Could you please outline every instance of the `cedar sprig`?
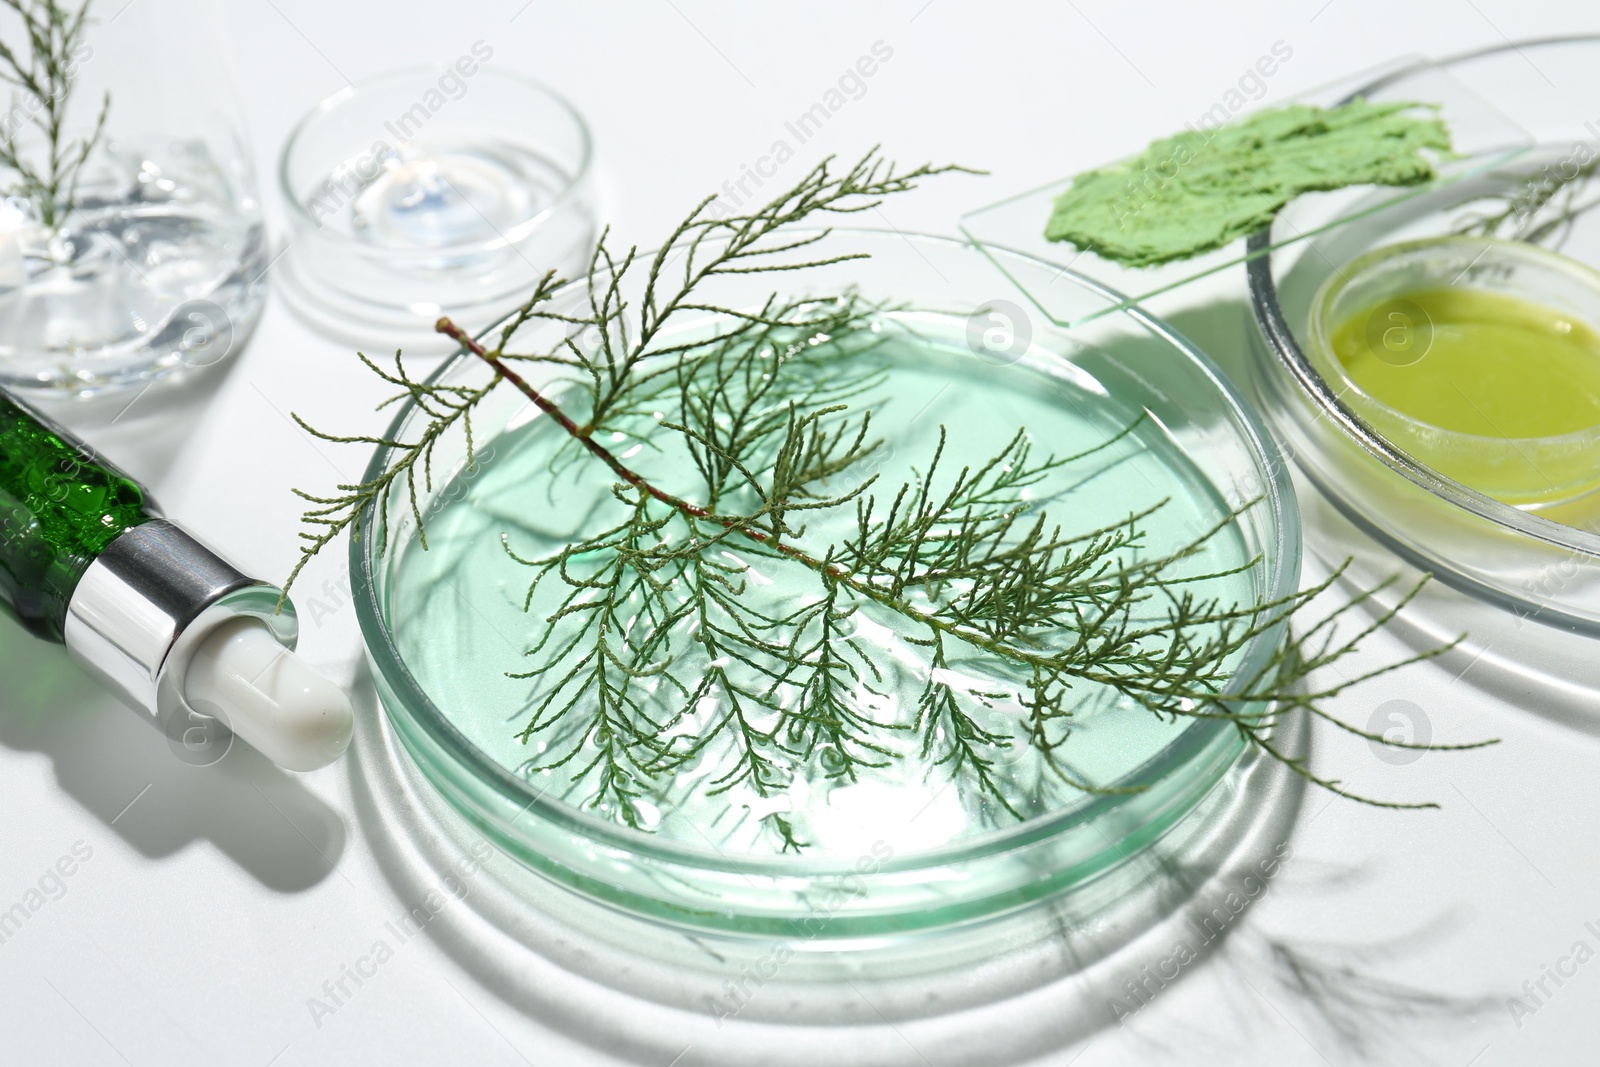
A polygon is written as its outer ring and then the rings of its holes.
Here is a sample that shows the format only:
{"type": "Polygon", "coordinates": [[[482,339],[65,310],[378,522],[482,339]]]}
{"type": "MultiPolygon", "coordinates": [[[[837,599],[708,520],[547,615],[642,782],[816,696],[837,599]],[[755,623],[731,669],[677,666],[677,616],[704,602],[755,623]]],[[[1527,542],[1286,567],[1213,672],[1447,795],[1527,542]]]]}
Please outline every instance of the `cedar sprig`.
{"type": "Polygon", "coordinates": [[[1498,210],[1480,209],[1467,214],[1457,221],[1454,233],[1501,238],[1543,245],[1558,249],[1564,244],[1579,216],[1590,210],[1600,201],[1593,197],[1585,199],[1600,163],[1600,157],[1580,163],[1569,158],[1554,164],[1554,174],[1549,166],[1523,177],[1508,195],[1490,198],[1501,205],[1498,210]]]}

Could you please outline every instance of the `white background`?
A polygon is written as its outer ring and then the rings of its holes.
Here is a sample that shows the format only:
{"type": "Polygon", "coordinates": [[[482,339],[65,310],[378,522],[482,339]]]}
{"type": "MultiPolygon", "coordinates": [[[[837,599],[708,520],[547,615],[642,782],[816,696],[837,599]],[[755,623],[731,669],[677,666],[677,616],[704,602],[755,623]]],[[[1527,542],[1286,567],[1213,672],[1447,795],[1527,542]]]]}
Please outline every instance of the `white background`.
{"type": "MultiPolygon", "coordinates": [[[[1518,1021],[1505,1002],[1600,928],[1600,762],[1590,699],[1462,653],[1344,697],[1339,708],[1361,723],[1383,702],[1403,697],[1423,709],[1436,739],[1504,738],[1498,748],[1391,765],[1365,745],[1317,745],[1318,766],[1364,792],[1442,802],[1442,811],[1384,813],[1307,792],[1282,835],[1293,855],[1219,943],[1121,1026],[1109,1002],[1118,981],[1167,953],[1156,932],[1111,958],[1109,986],[1058,974],[980,1009],[879,1014],[871,984],[838,992],[837,1026],[817,1021],[775,1043],[781,1004],[719,1029],[707,1014],[642,997],[628,961],[529,948],[474,906],[488,886],[404,946],[333,1015],[317,1018],[307,1004],[440,877],[406,865],[409,811],[385,751],[343,586],[343,552],[313,564],[300,593],[333,608],[303,635],[306,655],[360,690],[361,736],[352,759],[311,775],[288,776],[236,752],[212,769],[193,769],[74,670],[61,651],[0,624],[0,910],[19,900],[76,843],[93,855],[0,951],[0,1063],[269,1064],[359,1062],[510,1064],[999,1063],[1590,1063],[1600,1061],[1600,962],[1587,962],[1518,1021]]],[[[685,0],[631,2],[228,0],[226,53],[199,61],[230,69],[240,88],[275,241],[284,235],[270,176],[287,129],[314,103],[347,83],[398,66],[452,61],[479,38],[494,47],[493,64],[539,76],[572,99],[595,131],[605,216],[623,240],[649,245],[698,198],[735,176],[880,39],[894,55],[789,168],[795,171],[828,150],[851,156],[879,141],[899,161],[956,160],[992,174],[944,179],[884,209],[898,229],[951,234],[962,211],[1138,149],[1207,109],[1279,40],[1294,53],[1268,83],[1269,102],[1408,51],[1440,55],[1517,38],[1600,28],[1593,5],[1503,0],[1266,0],[1207,4],[926,0],[734,5],[685,0]]],[[[154,397],[115,426],[87,433],[155,490],[168,512],[259,576],[282,577],[295,557],[296,486],[322,488],[357,475],[367,455],[312,443],[285,420],[291,409],[326,427],[373,428],[377,388],[355,368],[350,348],[313,335],[273,296],[258,331],[202,408],[154,397]]],[[[1213,348],[1245,344],[1232,319],[1203,338],[1213,348]]],[[[942,978],[953,992],[980,981],[977,968],[942,978]]],[[[1369,649],[1372,660],[1404,650],[1391,638],[1369,649]]],[[[1466,612],[1440,596],[1434,610],[1466,612]]]]}

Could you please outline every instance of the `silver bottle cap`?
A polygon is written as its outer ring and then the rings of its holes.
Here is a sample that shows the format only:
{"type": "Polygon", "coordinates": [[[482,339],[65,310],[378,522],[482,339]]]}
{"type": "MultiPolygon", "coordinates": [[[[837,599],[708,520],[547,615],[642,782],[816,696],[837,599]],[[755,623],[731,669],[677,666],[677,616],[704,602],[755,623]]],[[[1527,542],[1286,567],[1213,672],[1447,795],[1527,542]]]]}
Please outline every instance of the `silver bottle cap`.
{"type": "Polygon", "coordinates": [[[298,623],[291,603],[277,611],[281,590],[243,574],[171,522],[157,518],[129,530],[114,540],[86,570],[69,602],[63,637],[70,654],[92,674],[171,738],[178,741],[198,721],[211,719],[189,705],[182,689],[188,664],[195,649],[222,622],[245,615],[260,619],[284,647],[293,651],[298,639],[298,623]]]}

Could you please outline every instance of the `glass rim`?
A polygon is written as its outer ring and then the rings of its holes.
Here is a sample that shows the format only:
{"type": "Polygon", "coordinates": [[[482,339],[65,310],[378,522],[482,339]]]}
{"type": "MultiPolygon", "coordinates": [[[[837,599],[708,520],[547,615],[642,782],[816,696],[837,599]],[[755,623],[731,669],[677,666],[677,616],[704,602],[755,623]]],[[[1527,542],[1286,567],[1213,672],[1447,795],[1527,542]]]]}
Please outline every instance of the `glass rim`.
{"type": "Polygon", "coordinates": [[[326,229],[296,194],[289,173],[294,152],[313,123],[329,115],[364,91],[376,90],[416,78],[436,76],[456,68],[449,64],[425,64],[400,68],[355,81],[323,98],[296,121],[279,152],[277,171],[278,191],[294,222],[314,227],[320,238],[361,250],[371,250],[372,254],[387,261],[414,255],[432,258],[480,249],[490,250],[512,246],[557,213],[569,203],[593,171],[594,137],[584,117],[566,97],[544,82],[517,72],[494,67],[481,67],[478,74],[517,84],[548,98],[570,122],[579,139],[580,150],[578,164],[564,180],[558,192],[542,210],[486,240],[475,240],[409,252],[404,250],[378,248],[356,240],[351,234],[326,229]]]}
{"type": "MultiPolygon", "coordinates": [[[[1587,444],[1600,439],[1600,423],[1560,434],[1536,436],[1496,436],[1452,430],[1416,417],[1372,395],[1352,379],[1333,352],[1329,337],[1343,321],[1335,325],[1330,318],[1332,304],[1370,268],[1388,260],[1431,248],[1452,245],[1500,250],[1511,255],[1538,261],[1586,281],[1600,298],[1600,271],[1589,265],[1527,242],[1488,236],[1453,234],[1403,241],[1368,250],[1347,263],[1324,281],[1312,298],[1308,328],[1312,338],[1337,373],[1342,387],[1340,395],[1353,394],[1398,422],[1422,428],[1451,440],[1533,446],[1545,448],[1587,444]]],[[[1590,326],[1600,335],[1600,322],[1589,322],[1590,326]]]]}
{"type": "MultiPolygon", "coordinates": [[[[351,535],[349,553],[352,593],[370,661],[402,706],[401,711],[449,760],[524,814],[534,814],[594,842],[638,856],[709,871],[807,877],[854,873],[851,859],[779,855],[730,857],[718,851],[671,840],[616,824],[549,797],[487,755],[451,722],[415,679],[396,645],[382,606],[377,576],[386,549],[377,537],[351,535]]],[[[1216,388],[1233,420],[1232,429],[1254,458],[1263,484],[1258,506],[1265,506],[1274,556],[1266,567],[1255,565],[1266,577],[1260,602],[1275,603],[1297,591],[1301,564],[1300,519],[1286,460],[1260,417],[1210,357],[1167,324],[1134,305],[1113,314],[1125,314],[1188,358],[1216,388]]],[[[1109,811],[1132,801],[1182,766],[1200,758],[1234,727],[1224,719],[1196,718],[1160,750],[1106,788],[1139,791],[1100,794],[1078,807],[1043,815],[961,841],[893,856],[879,866],[881,873],[913,871],[1005,852],[1095,821],[1109,811]]],[[[884,229],[832,227],[833,235],[926,243],[990,258],[998,254],[1034,268],[1048,270],[1104,299],[1120,300],[1121,295],[1089,278],[1012,250],[978,248],[964,239],[884,229]]],[[[1281,645],[1283,618],[1248,642],[1238,665],[1218,699],[1224,701],[1264,668],[1281,645]]],[[[463,346],[440,364],[426,380],[435,383],[473,357],[463,346]]],[[[409,398],[390,422],[384,437],[394,441],[416,406],[409,398]]],[[[386,469],[390,448],[378,445],[362,477],[375,478],[386,469]]],[[[579,292],[586,279],[566,281],[557,292],[557,299],[579,292]]],[[[479,332],[479,338],[497,333],[505,318],[479,332]]],[[[369,520],[362,527],[372,533],[376,526],[369,520]]],[[[393,712],[380,700],[385,716],[393,712]]],[[[793,233],[819,232],[798,228],[793,233]]]]}

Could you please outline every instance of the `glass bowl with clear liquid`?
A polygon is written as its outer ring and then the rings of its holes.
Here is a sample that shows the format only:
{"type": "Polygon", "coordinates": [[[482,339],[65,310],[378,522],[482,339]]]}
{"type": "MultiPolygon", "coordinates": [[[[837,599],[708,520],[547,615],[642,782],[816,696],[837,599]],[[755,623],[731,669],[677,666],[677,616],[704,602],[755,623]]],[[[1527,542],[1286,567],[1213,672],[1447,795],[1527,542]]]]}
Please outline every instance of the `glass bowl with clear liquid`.
{"type": "Polygon", "coordinates": [[[431,325],[443,313],[477,329],[510,311],[548,269],[571,275],[585,268],[596,228],[591,139],[585,122],[564,98],[537,82],[497,68],[493,47],[479,41],[449,65],[394,72],[347,87],[321,103],[291,133],[280,160],[279,183],[292,228],[282,270],[284,291],[294,309],[323,332],[365,344],[384,339],[415,348],[440,342],[431,325]]]}
{"type": "MultiPolygon", "coordinates": [[[[225,70],[193,58],[219,55],[225,44],[215,7],[195,0],[128,6],[112,20],[91,21],[73,64],[61,151],[70,157],[86,142],[94,144],[81,168],[61,185],[75,190],[70,209],[52,220],[40,197],[23,196],[14,171],[0,174],[0,379],[13,388],[79,397],[148,386],[154,379],[211,366],[239,348],[258,318],[265,297],[266,241],[252,163],[244,149],[237,104],[225,70]],[[94,138],[97,117],[106,99],[104,129],[94,138]]],[[[37,121],[43,113],[28,93],[17,93],[1,124],[18,136],[18,154],[46,172],[51,147],[37,121]]]]}
{"type": "MultiPolygon", "coordinates": [[[[559,551],[615,507],[611,475],[553,461],[567,436],[518,392],[501,386],[475,417],[476,462],[467,466],[465,440],[440,440],[431,487],[417,498],[428,540],[424,549],[404,498],[395,498],[388,533],[351,542],[357,607],[386,719],[429,781],[506,852],[568,887],[632,913],[699,930],[837,943],[984,919],[1093,880],[1162,835],[1215,786],[1246,746],[1234,727],[1214,719],[1161,720],[1107,689],[1083,683],[1060,759],[1091,791],[1067,787],[1026,744],[1003,751],[992,768],[1005,802],[922,755],[911,730],[892,758],[842,777],[822,753],[775,791],[716,785],[740,757],[735,745],[714,744],[623,812],[595,797],[596,778],[582,757],[557,768],[541,756],[571,739],[563,719],[524,736],[537,683],[507,675],[526,669],[534,619],[552,608],[540,593],[524,612],[529,573],[508,555],[559,551]]],[[[1117,312],[1067,332],[1006,299],[1012,278],[1058,271],[1036,260],[938,238],[850,230],[829,236],[827,250],[871,257],[788,276],[764,274],[717,278],[716,307],[757,307],[775,289],[836,293],[853,284],[867,299],[900,309],[874,312],[865,358],[881,362],[883,387],[852,402],[870,404],[883,443],[851,477],[895,487],[919,476],[944,435],[944,463],[981,464],[1022,429],[1040,452],[1078,456],[1030,488],[1038,507],[1075,532],[1111,526],[1151,507],[1132,555],[1173,551],[1221,527],[1182,567],[1198,595],[1245,605],[1288,595],[1299,580],[1298,516],[1279,455],[1231,385],[1184,339],[1137,310],[1117,312]]],[[[907,724],[931,669],[926,649],[907,639],[903,621],[868,604],[843,623],[892,665],[875,684],[857,685],[851,697],[877,721],[907,724]]],[[[726,561],[764,611],[804,608],[816,591],[786,564],[729,547],[726,561]]],[[[1000,669],[970,660],[948,664],[969,685],[996,693],[982,727],[1015,738],[1025,725],[1000,669]]],[[[694,483],[688,460],[639,440],[614,445],[669,490],[694,483]]],[[[1248,678],[1275,654],[1282,630],[1275,626],[1237,652],[1231,678],[1248,678]]],[[[851,515],[824,512],[804,531],[805,544],[820,547],[850,536],[851,515]]],[[[436,372],[442,382],[481,381],[487,368],[463,353],[436,372]]],[[[508,351],[544,351],[563,337],[551,327],[524,327],[508,351]]],[[[727,710],[712,698],[672,730],[703,731],[727,710]]],[[[1071,274],[1060,277],[1086,304],[1118,298],[1071,274]]],[[[689,647],[676,664],[692,676],[709,668],[689,647]]],[[[390,436],[414,434],[418,412],[400,413],[390,436]]],[[[715,315],[682,328],[715,330],[715,315]]],[[[368,476],[389,462],[380,448],[368,476]]]]}

